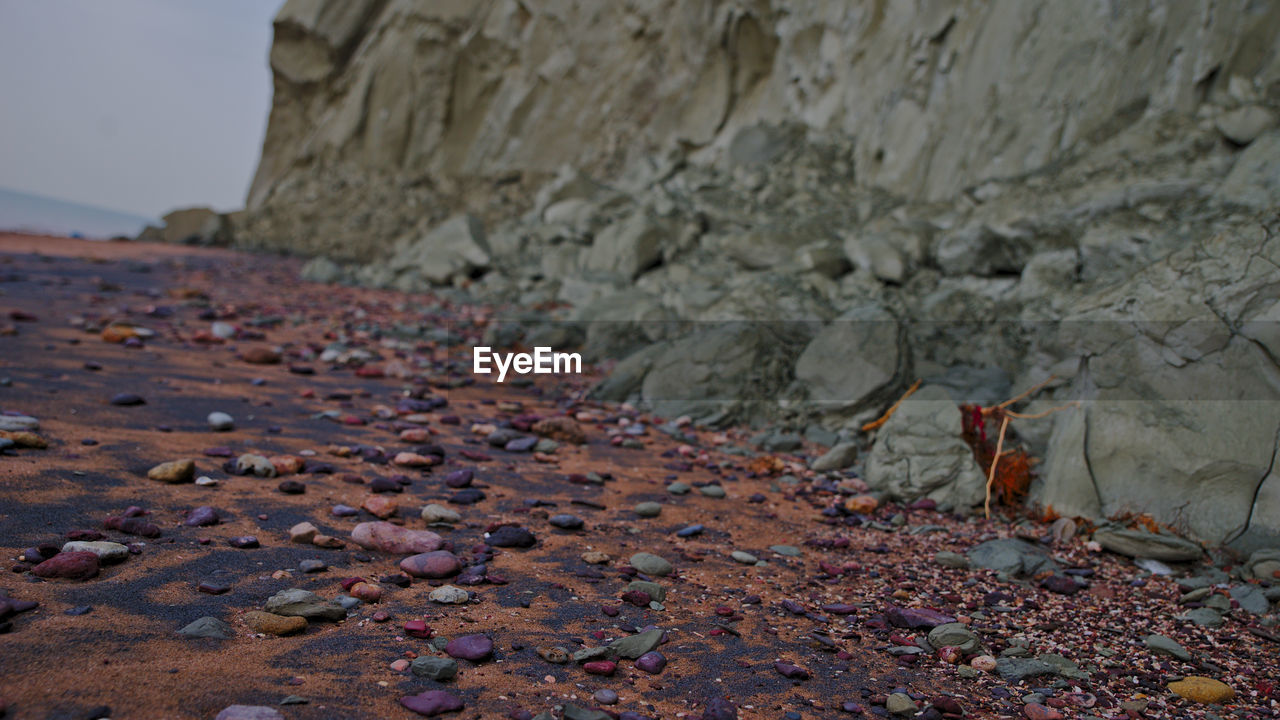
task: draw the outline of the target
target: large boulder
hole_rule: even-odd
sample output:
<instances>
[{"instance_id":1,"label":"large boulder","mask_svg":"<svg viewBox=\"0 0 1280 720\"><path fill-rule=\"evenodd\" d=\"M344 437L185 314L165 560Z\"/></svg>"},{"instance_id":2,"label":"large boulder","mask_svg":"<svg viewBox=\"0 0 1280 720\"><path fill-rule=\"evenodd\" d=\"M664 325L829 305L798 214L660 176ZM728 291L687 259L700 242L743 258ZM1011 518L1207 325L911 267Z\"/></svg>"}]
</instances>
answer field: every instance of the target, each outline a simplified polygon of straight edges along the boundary
<instances>
[{"instance_id":1,"label":"large boulder","mask_svg":"<svg viewBox=\"0 0 1280 720\"><path fill-rule=\"evenodd\" d=\"M1124 513L1144 513L1185 530L1192 538L1213 544L1229 542L1248 552L1280 540L1280 475L1274 460L1280 441L1280 332L1280 288L1275 269L1280 262L1280 241L1275 228L1242 221L1133 275L1129 281L1082 301L1041 349L1051 356L1080 359L1071 392L1081 407L1057 416L1040 484L1032 498L1064 515L1103 517Z\"/></svg>"},{"instance_id":2,"label":"large boulder","mask_svg":"<svg viewBox=\"0 0 1280 720\"><path fill-rule=\"evenodd\" d=\"M845 411L856 411L893 393L906 375L910 356L905 340L905 335L896 318L880 306L868 304L842 315L818 333L799 356L795 368L796 379L806 388L810 404L818 409L835 409Z\"/></svg>"},{"instance_id":3,"label":"large boulder","mask_svg":"<svg viewBox=\"0 0 1280 720\"><path fill-rule=\"evenodd\" d=\"M887 492L893 499L910 501L925 497L955 508L966 508L982 502L985 495L985 480L969 448L961 438L962 428L960 410L945 389L937 386L924 386L906 400L879 430L866 465L865 480L871 488Z\"/></svg>"},{"instance_id":4,"label":"large boulder","mask_svg":"<svg viewBox=\"0 0 1280 720\"><path fill-rule=\"evenodd\" d=\"M405 290L421 290L425 283L443 286L459 276L464 278L489 268L490 256L483 225L479 219L469 214L458 214L423 234L413 233L401 239L396 252L387 263L388 270L396 275L393 285Z\"/></svg>"}]
</instances>

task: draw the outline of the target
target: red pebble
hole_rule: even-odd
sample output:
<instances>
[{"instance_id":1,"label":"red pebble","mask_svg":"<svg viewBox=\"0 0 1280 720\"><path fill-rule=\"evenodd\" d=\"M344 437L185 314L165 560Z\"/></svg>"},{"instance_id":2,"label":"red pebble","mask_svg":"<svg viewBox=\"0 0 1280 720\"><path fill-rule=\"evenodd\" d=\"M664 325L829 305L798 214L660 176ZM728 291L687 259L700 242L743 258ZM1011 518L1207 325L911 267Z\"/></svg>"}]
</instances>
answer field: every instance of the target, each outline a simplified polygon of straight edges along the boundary
<instances>
[{"instance_id":1,"label":"red pebble","mask_svg":"<svg viewBox=\"0 0 1280 720\"><path fill-rule=\"evenodd\" d=\"M609 676L613 675L616 670L616 663L609 661L592 661L584 664L583 668L586 673L594 675Z\"/></svg>"},{"instance_id":2,"label":"red pebble","mask_svg":"<svg viewBox=\"0 0 1280 720\"><path fill-rule=\"evenodd\" d=\"M424 621L418 620L412 620L405 623L403 627L406 634L412 637L423 638L429 638L433 635L432 630Z\"/></svg>"}]
</instances>

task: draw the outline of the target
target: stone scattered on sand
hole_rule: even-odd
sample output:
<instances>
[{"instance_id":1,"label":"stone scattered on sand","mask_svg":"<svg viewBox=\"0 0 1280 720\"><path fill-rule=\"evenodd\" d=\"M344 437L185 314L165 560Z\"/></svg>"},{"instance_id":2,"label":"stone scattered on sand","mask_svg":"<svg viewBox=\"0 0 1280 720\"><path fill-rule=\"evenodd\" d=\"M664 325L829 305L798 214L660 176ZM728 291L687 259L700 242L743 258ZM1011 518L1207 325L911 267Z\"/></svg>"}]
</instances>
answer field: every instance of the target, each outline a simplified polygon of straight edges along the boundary
<instances>
[{"instance_id":1,"label":"stone scattered on sand","mask_svg":"<svg viewBox=\"0 0 1280 720\"><path fill-rule=\"evenodd\" d=\"M1137 558L1148 558L1165 562L1184 562L1197 560L1203 556L1203 549L1195 543L1173 535L1157 534L1144 530L1104 528L1094 532L1093 539L1106 549L1119 554Z\"/></svg>"},{"instance_id":2,"label":"stone scattered on sand","mask_svg":"<svg viewBox=\"0 0 1280 720\"><path fill-rule=\"evenodd\" d=\"M426 717L432 717L441 714L460 711L465 707L464 701L451 693L439 690L431 690L414 695L401 697L400 701L401 705L413 712Z\"/></svg>"},{"instance_id":3,"label":"stone scattered on sand","mask_svg":"<svg viewBox=\"0 0 1280 720\"><path fill-rule=\"evenodd\" d=\"M664 577L670 574L674 569L670 562L659 556L648 552L640 552L632 555L629 560L630 565L640 572L654 577Z\"/></svg>"},{"instance_id":4,"label":"stone scattered on sand","mask_svg":"<svg viewBox=\"0 0 1280 720\"><path fill-rule=\"evenodd\" d=\"M434 656L422 656L411 661L409 669L414 675L441 682L445 682L454 678L458 671L458 665L456 661L450 658Z\"/></svg>"},{"instance_id":5,"label":"stone scattered on sand","mask_svg":"<svg viewBox=\"0 0 1280 720\"><path fill-rule=\"evenodd\" d=\"M436 523L451 524L455 524L461 522L461 515L455 511L444 506L432 503L423 507L421 511L421 519L430 524Z\"/></svg>"},{"instance_id":6,"label":"stone scattered on sand","mask_svg":"<svg viewBox=\"0 0 1280 720\"><path fill-rule=\"evenodd\" d=\"M431 601L442 604L464 604L469 602L470 596L466 590L450 585L446 585L441 587L433 589L428 596Z\"/></svg>"},{"instance_id":7,"label":"stone scattered on sand","mask_svg":"<svg viewBox=\"0 0 1280 720\"><path fill-rule=\"evenodd\" d=\"M97 556L102 564L118 563L128 559L130 552L128 546L118 543L107 541L73 541L63 544L62 553L67 554L79 552L90 552Z\"/></svg>"},{"instance_id":8,"label":"stone scattered on sand","mask_svg":"<svg viewBox=\"0 0 1280 720\"><path fill-rule=\"evenodd\" d=\"M346 618L346 610L336 603L324 599L312 592L297 588L279 591L267 600L264 606L266 612L278 615L318 620L340 621Z\"/></svg>"},{"instance_id":9,"label":"stone scattered on sand","mask_svg":"<svg viewBox=\"0 0 1280 720\"><path fill-rule=\"evenodd\" d=\"M494 648L493 642L487 635L479 634L472 634L458 637L449 641L444 650L450 657L478 662L491 656Z\"/></svg>"},{"instance_id":10,"label":"stone scattered on sand","mask_svg":"<svg viewBox=\"0 0 1280 720\"><path fill-rule=\"evenodd\" d=\"M210 413L207 417L207 422L211 430L217 432L224 432L233 430L235 426L234 418L230 415L224 412L215 411Z\"/></svg>"},{"instance_id":11,"label":"stone scattered on sand","mask_svg":"<svg viewBox=\"0 0 1280 720\"><path fill-rule=\"evenodd\" d=\"M1230 701L1235 697L1235 691L1229 686L1218 680L1201 676L1188 676L1180 680L1168 684L1169 690L1178 696L1196 703L1205 704L1218 704Z\"/></svg>"},{"instance_id":12,"label":"stone scattered on sand","mask_svg":"<svg viewBox=\"0 0 1280 720\"><path fill-rule=\"evenodd\" d=\"M1144 642L1149 649L1157 654L1167 655L1186 662L1191 661L1192 657L1190 653L1180 644L1174 640L1165 636L1156 634L1149 634L1144 638Z\"/></svg>"},{"instance_id":13,"label":"stone scattered on sand","mask_svg":"<svg viewBox=\"0 0 1280 720\"><path fill-rule=\"evenodd\" d=\"M225 622L217 618L209 616L204 616L190 623L179 630L179 634L190 637L203 638L230 639L234 634L233 628Z\"/></svg>"},{"instance_id":14,"label":"stone scattered on sand","mask_svg":"<svg viewBox=\"0 0 1280 720\"><path fill-rule=\"evenodd\" d=\"M177 484L190 482L194 479L195 469L195 462L190 459L181 459L162 463L150 469L147 474L149 479L170 484Z\"/></svg>"},{"instance_id":15,"label":"stone scattered on sand","mask_svg":"<svg viewBox=\"0 0 1280 720\"><path fill-rule=\"evenodd\" d=\"M461 570L461 562L454 554L447 551L438 550L430 552L413 555L402 560L399 564L400 569L407 574L416 577L434 579L438 579L456 576Z\"/></svg>"},{"instance_id":16,"label":"stone scattered on sand","mask_svg":"<svg viewBox=\"0 0 1280 720\"><path fill-rule=\"evenodd\" d=\"M436 533L425 530L414 530L383 521L359 523L351 532L351 538L357 544L366 549L393 554L409 554L426 553L438 550L443 545L443 539Z\"/></svg>"},{"instance_id":17,"label":"stone scattered on sand","mask_svg":"<svg viewBox=\"0 0 1280 720\"><path fill-rule=\"evenodd\" d=\"M91 579L99 574L100 560L97 553L86 551L62 552L36 565L31 572L36 576L49 579L55 578L81 581Z\"/></svg>"},{"instance_id":18,"label":"stone scattered on sand","mask_svg":"<svg viewBox=\"0 0 1280 720\"><path fill-rule=\"evenodd\" d=\"M241 619L248 628L254 632L279 636L285 636L304 632L308 624L306 618L299 616L285 616L263 611L250 611L242 614Z\"/></svg>"},{"instance_id":19,"label":"stone scattered on sand","mask_svg":"<svg viewBox=\"0 0 1280 720\"><path fill-rule=\"evenodd\" d=\"M214 720L284 720L284 716L277 709L267 706L232 705L225 708L216 715Z\"/></svg>"}]
</instances>

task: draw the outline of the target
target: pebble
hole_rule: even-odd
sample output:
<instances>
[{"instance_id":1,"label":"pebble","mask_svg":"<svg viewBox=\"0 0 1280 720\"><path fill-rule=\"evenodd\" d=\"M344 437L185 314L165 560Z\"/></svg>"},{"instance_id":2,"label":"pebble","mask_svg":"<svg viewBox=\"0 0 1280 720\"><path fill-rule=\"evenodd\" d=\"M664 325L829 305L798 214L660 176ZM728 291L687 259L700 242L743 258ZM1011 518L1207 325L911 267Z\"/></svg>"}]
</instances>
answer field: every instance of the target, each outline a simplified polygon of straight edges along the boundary
<instances>
[{"instance_id":1,"label":"pebble","mask_svg":"<svg viewBox=\"0 0 1280 720\"><path fill-rule=\"evenodd\" d=\"M729 556L736 562L746 565L754 565L758 562L758 558L754 555L743 551L733 551Z\"/></svg>"},{"instance_id":2,"label":"pebble","mask_svg":"<svg viewBox=\"0 0 1280 720\"><path fill-rule=\"evenodd\" d=\"M429 599L434 602L442 604L464 604L470 601L470 595L466 590L450 585L446 585L435 589L429 593Z\"/></svg>"},{"instance_id":3,"label":"pebble","mask_svg":"<svg viewBox=\"0 0 1280 720\"><path fill-rule=\"evenodd\" d=\"M351 596L365 603L375 603L380 601L382 596L382 591L380 587L364 582L358 582L351 586L348 592Z\"/></svg>"},{"instance_id":4,"label":"pebble","mask_svg":"<svg viewBox=\"0 0 1280 720\"><path fill-rule=\"evenodd\" d=\"M461 521L461 516L459 513L439 504L428 504L421 509L421 519L429 524L434 523L455 524Z\"/></svg>"},{"instance_id":5,"label":"pebble","mask_svg":"<svg viewBox=\"0 0 1280 720\"><path fill-rule=\"evenodd\" d=\"M667 492L674 495L684 495L691 491L691 486L683 482L677 481L667 485Z\"/></svg>"},{"instance_id":6,"label":"pebble","mask_svg":"<svg viewBox=\"0 0 1280 720\"><path fill-rule=\"evenodd\" d=\"M914 715L919 709L918 705L912 700L910 696L904 693L892 693L887 697L885 706L889 713L896 715Z\"/></svg>"},{"instance_id":7,"label":"pebble","mask_svg":"<svg viewBox=\"0 0 1280 720\"><path fill-rule=\"evenodd\" d=\"M327 565L324 561L316 559L305 559L299 562L299 570L304 573L315 573L322 572L328 569Z\"/></svg>"},{"instance_id":8,"label":"pebble","mask_svg":"<svg viewBox=\"0 0 1280 720\"><path fill-rule=\"evenodd\" d=\"M134 393L119 393L112 397L110 401L110 405L123 406L137 406L147 404L144 398Z\"/></svg>"},{"instance_id":9,"label":"pebble","mask_svg":"<svg viewBox=\"0 0 1280 720\"><path fill-rule=\"evenodd\" d=\"M280 591L269 598L264 605L264 610L270 613L286 616L335 621L345 620L346 610L336 603L325 600L314 593L303 589L293 588Z\"/></svg>"},{"instance_id":10,"label":"pebble","mask_svg":"<svg viewBox=\"0 0 1280 720\"><path fill-rule=\"evenodd\" d=\"M365 497L361 504L361 507L376 517L384 520L395 515L398 509L397 503L394 500L382 495L371 494Z\"/></svg>"},{"instance_id":11,"label":"pebble","mask_svg":"<svg viewBox=\"0 0 1280 720\"><path fill-rule=\"evenodd\" d=\"M566 530L574 530L581 529L584 525L584 521L580 518L571 514L558 514L550 517L548 521L553 526Z\"/></svg>"},{"instance_id":12,"label":"pebble","mask_svg":"<svg viewBox=\"0 0 1280 720\"><path fill-rule=\"evenodd\" d=\"M1151 634L1144 637L1144 642L1148 648L1157 654L1161 654L1171 656L1185 662L1190 662L1192 658L1191 654L1182 646L1174 640L1165 636L1156 634Z\"/></svg>"},{"instance_id":13,"label":"pebble","mask_svg":"<svg viewBox=\"0 0 1280 720\"><path fill-rule=\"evenodd\" d=\"M1218 704L1230 701L1235 697L1235 691L1229 686L1215 679L1201 676L1188 676L1181 680L1169 683L1168 687L1170 691L1182 698L1201 704Z\"/></svg>"},{"instance_id":14,"label":"pebble","mask_svg":"<svg viewBox=\"0 0 1280 720\"><path fill-rule=\"evenodd\" d=\"M240 475L251 475L266 478L276 477L277 473L274 463L262 454L246 453L239 456L234 463L234 471Z\"/></svg>"},{"instance_id":15,"label":"pebble","mask_svg":"<svg viewBox=\"0 0 1280 720\"><path fill-rule=\"evenodd\" d=\"M289 531L290 541L294 543L310 544L317 535L319 531L312 523L304 521L292 526Z\"/></svg>"},{"instance_id":16,"label":"pebble","mask_svg":"<svg viewBox=\"0 0 1280 720\"><path fill-rule=\"evenodd\" d=\"M400 569L407 574L414 577L437 579L451 577L458 574L462 567L460 560L452 552L440 550L413 555L402 560L399 564Z\"/></svg>"},{"instance_id":17,"label":"pebble","mask_svg":"<svg viewBox=\"0 0 1280 720\"><path fill-rule=\"evenodd\" d=\"M593 695L593 699L598 703L604 705L614 705L619 701L619 697L617 693L610 689L603 689L596 691Z\"/></svg>"},{"instance_id":18,"label":"pebble","mask_svg":"<svg viewBox=\"0 0 1280 720\"><path fill-rule=\"evenodd\" d=\"M719 485L712 484L700 487L699 492L706 497L717 498L724 498L726 495L726 491Z\"/></svg>"},{"instance_id":19,"label":"pebble","mask_svg":"<svg viewBox=\"0 0 1280 720\"><path fill-rule=\"evenodd\" d=\"M127 546L119 543L104 541L72 541L64 544L61 553L90 552L96 555L102 564L121 562L128 559L130 552Z\"/></svg>"},{"instance_id":20,"label":"pebble","mask_svg":"<svg viewBox=\"0 0 1280 720\"><path fill-rule=\"evenodd\" d=\"M486 535L486 541L490 546L506 548L511 547L528 548L536 544L536 537L525 528L507 525L501 527Z\"/></svg>"},{"instance_id":21,"label":"pebble","mask_svg":"<svg viewBox=\"0 0 1280 720\"><path fill-rule=\"evenodd\" d=\"M657 651L651 651L645 653L635 660L635 667L644 672L652 674L660 674L667 665L667 660L663 654Z\"/></svg>"},{"instance_id":22,"label":"pebble","mask_svg":"<svg viewBox=\"0 0 1280 720\"><path fill-rule=\"evenodd\" d=\"M211 430L217 432L223 432L233 430L235 425L233 417L225 412L215 412L210 413L207 417L207 422Z\"/></svg>"},{"instance_id":23,"label":"pebble","mask_svg":"<svg viewBox=\"0 0 1280 720\"><path fill-rule=\"evenodd\" d=\"M220 515L212 506L200 506L188 512L184 521L184 525L191 527L202 527L216 525L220 520Z\"/></svg>"},{"instance_id":24,"label":"pebble","mask_svg":"<svg viewBox=\"0 0 1280 720\"><path fill-rule=\"evenodd\" d=\"M230 639L234 634L233 630L226 622L214 617L206 616L198 619L181 628L178 633L185 636L203 638Z\"/></svg>"},{"instance_id":25,"label":"pebble","mask_svg":"<svg viewBox=\"0 0 1280 720\"><path fill-rule=\"evenodd\" d=\"M668 561L657 555L646 552L641 552L632 555L629 561L630 565L640 572L651 576L660 577L664 577L670 574L674 568Z\"/></svg>"},{"instance_id":26,"label":"pebble","mask_svg":"<svg viewBox=\"0 0 1280 720\"><path fill-rule=\"evenodd\" d=\"M8 415L0 414L0 431L11 432L36 431L39 429L39 422L37 418L23 415Z\"/></svg>"},{"instance_id":27,"label":"pebble","mask_svg":"<svg viewBox=\"0 0 1280 720\"><path fill-rule=\"evenodd\" d=\"M432 656L421 656L413 660L408 667L415 676L425 677L440 682L451 680L457 675L458 665L454 659Z\"/></svg>"},{"instance_id":28,"label":"pebble","mask_svg":"<svg viewBox=\"0 0 1280 720\"><path fill-rule=\"evenodd\" d=\"M1058 710L1046 706L1037 702L1028 702L1023 709L1023 713L1028 720L1062 720L1063 716Z\"/></svg>"},{"instance_id":29,"label":"pebble","mask_svg":"<svg viewBox=\"0 0 1280 720\"><path fill-rule=\"evenodd\" d=\"M487 636L482 634L463 635L449 641L445 647L445 652L452 657L478 662L491 656L494 646L492 640Z\"/></svg>"},{"instance_id":30,"label":"pebble","mask_svg":"<svg viewBox=\"0 0 1280 720\"><path fill-rule=\"evenodd\" d=\"M187 459L180 459L159 464L148 471L147 475L149 479L170 484L177 484L190 482L194 479L195 465L193 460Z\"/></svg>"},{"instance_id":31,"label":"pebble","mask_svg":"<svg viewBox=\"0 0 1280 720\"><path fill-rule=\"evenodd\" d=\"M565 664L569 662L570 658L569 652L562 647L554 647L544 646L536 649L536 653L543 659L548 662L555 664Z\"/></svg>"},{"instance_id":32,"label":"pebble","mask_svg":"<svg viewBox=\"0 0 1280 720\"><path fill-rule=\"evenodd\" d=\"M264 706L231 705L225 708L216 715L214 720L284 720L284 716L272 707Z\"/></svg>"},{"instance_id":33,"label":"pebble","mask_svg":"<svg viewBox=\"0 0 1280 720\"><path fill-rule=\"evenodd\" d=\"M587 662L582 665L583 670L588 674L602 676L609 676L613 675L617 668L616 662L607 660L597 660Z\"/></svg>"},{"instance_id":34,"label":"pebble","mask_svg":"<svg viewBox=\"0 0 1280 720\"><path fill-rule=\"evenodd\" d=\"M620 638L611 642L608 646L617 656L628 659L637 659L656 648L662 640L665 631L658 629L652 629L644 632Z\"/></svg>"},{"instance_id":35,"label":"pebble","mask_svg":"<svg viewBox=\"0 0 1280 720\"><path fill-rule=\"evenodd\" d=\"M409 696L405 696L400 699L401 705L411 711L423 716L430 717L444 713L461 711L465 706L464 700L446 691L432 690Z\"/></svg>"},{"instance_id":36,"label":"pebble","mask_svg":"<svg viewBox=\"0 0 1280 720\"><path fill-rule=\"evenodd\" d=\"M242 614L241 619L248 628L254 632L278 636L284 636L303 632L307 627L307 621L304 617L296 616L284 616L262 611L250 611Z\"/></svg>"},{"instance_id":37,"label":"pebble","mask_svg":"<svg viewBox=\"0 0 1280 720\"><path fill-rule=\"evenodd\" d=\"M633 510L637 516L648 518L657 517L662 512L662 505L656 502L641 502L634 506Z\"/></svg>"},{"instance_id":38,"label":"pebble","mask_svg":"<svg viewBox=\"0 0 1280 720\"><path fill-rule=\"evenodd\" d=\"M38 577L47 578L56 578L83 581L98 576L100 565L99 557L95 552L83 551L60 553L36 565L31 572Z\"/></svg>"},{"instance_id":39,"label":"pebble","mask_svg":"<svg viewBox=\"0 0 1280 720\"><path fill-rule=\"evenodd\" d=\"M414 530L383 521L359 523L351 532L351 538L357 544L366 549L393 554L406 554L429 553L440 549L443 544L441 536L433 532L425 530Z\"/></svg>"},{"instance_id":40,"label":"pebble","mask_svg":"<svg viewBox=\"0 0 1280 720\"><path fill-rule=\"evenodd\" d=\"M260 547L258 539L254 536L238 536L229 539L228 544L232 547L240 549L254 549Z\"/></svg>"},{"instance_id":41,"label":"pebble","mask_svg":"<svg viewBox=\"0 0 1280 720\"><path fill-rule=\"evenodd\" d=\"M797 557L801 555L801 550L795 546L785 545L772 545L769 549L776 554L788 557Z\"/></svg>"}]
</instances>

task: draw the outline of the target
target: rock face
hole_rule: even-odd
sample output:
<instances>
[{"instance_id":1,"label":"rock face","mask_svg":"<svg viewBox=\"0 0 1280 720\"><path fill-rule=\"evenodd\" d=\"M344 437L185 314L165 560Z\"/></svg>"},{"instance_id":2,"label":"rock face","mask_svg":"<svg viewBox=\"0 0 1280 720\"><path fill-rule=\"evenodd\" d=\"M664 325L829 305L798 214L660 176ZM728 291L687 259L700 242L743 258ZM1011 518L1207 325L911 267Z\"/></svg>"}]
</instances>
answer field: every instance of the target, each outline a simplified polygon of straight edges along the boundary
<instances>
[{"instance_id":1,"label":"rock face","mask_svg":"<svg viewBox=\"0 0 1280 720\"><path fill-rule=\"evenodd\" d=\"M875 6L825 0L798 7L777 0L746 6L708 0L661 0L639 6L587 3L542 7L501 0L461 3L370 0L290 0L277 15L271 58L275 95L261 161L249 194L248 207L259 215L252 242L286 242L295 250L362 260L419 221L442 195L455 200L485 181L484 197L503 198L488 180L545 178L565 164L593 170L678 143L694 149L726 149L738 128L794 117L811 129L858 134L852 157L867 183L934 201L993 176L1013 176L1037 169L1145 113L1192 109L1207 90L1235 76L1272 76L1280 8L1238 0L1213 7L1162 2L1154 6L1035 2L933 4L920 1ZM738 158L767 161L774 150L765 139L747 140L735 147Z\"/></svg>"}]
</instances>

